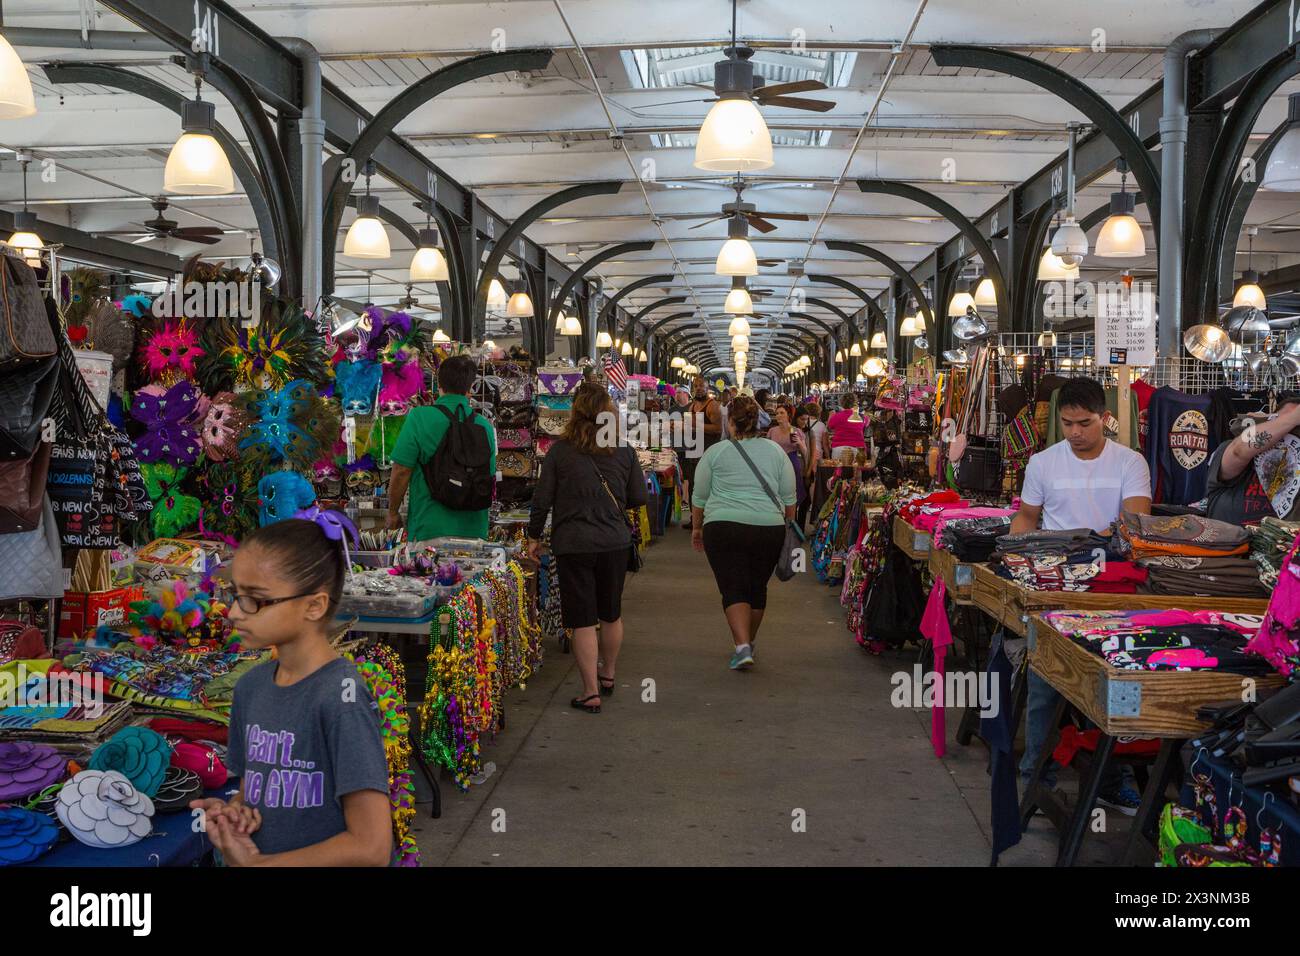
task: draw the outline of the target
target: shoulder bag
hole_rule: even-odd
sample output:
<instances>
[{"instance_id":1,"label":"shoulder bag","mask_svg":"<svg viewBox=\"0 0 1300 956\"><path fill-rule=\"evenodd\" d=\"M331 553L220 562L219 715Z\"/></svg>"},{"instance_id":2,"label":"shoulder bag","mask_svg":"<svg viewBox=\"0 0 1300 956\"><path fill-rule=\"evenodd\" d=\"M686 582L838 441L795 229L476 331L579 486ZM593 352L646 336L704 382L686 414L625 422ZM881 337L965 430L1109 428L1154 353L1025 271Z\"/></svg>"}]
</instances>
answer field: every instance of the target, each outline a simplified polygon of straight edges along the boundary
<instances>
[{"instance_id":1,"label":"shoulder bag","mask_svg":"<svg viewBox=\"0 0 1300 956\"><path fill-rule=\"evenodd\" d=\"M802 551L806 539L804 534L792 520L785 520L785 538L775 572L779 581L789 581L796 572L795 565L797 553ZM744 450L740 442L730 438L731 442L751 470L766 494L776 506L780 515L784 518L785 507L769 485L752 460Z\"/></svg>"},{"instance_id":2,"label":"shoulder bag","mask_svg":"<svg viewBox=\"0 0 1300 956\"><path fill-rule=\"evenodd\" d=\"M607 483L603 475L593 459L589 456L585 456L589 462L606 493L628 527L629 533L628 571L632 573L639 572L643 566L643 559L640 553L639 544L639 536L636 528L628 517L628 512L619 502Z\"/></svg>"}]
</instances>

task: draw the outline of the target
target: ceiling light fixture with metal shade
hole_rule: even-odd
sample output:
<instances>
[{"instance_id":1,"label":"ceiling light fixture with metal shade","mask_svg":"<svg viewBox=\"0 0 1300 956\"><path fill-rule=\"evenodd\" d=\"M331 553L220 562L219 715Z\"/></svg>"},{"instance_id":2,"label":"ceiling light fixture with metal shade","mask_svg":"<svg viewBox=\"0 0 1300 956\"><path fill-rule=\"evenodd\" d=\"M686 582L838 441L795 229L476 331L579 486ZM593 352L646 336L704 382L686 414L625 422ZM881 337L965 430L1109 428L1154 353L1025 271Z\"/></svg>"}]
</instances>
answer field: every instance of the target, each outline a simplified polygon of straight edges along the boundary
<instances>
[{"instance_id":1,"label":"ceiling light fixture with metal shade","mask_svg":"<svg viewBox=\"0 0 1300 956\"><path fill-rule=\"evenodd\" d=\"M887 367L883 359L874 356L867 359L863 367L863 371L865 375L871 378L881 377L885 374Z\"/></svg>"},{"instance_id":2,"label":"ceiling light fixture with metal shade","mask_svg":"<svg viewBox=\"0 0 1300 956\"><path fill-rule=\"evenodd\" d=\"M670 367L676 369L683 369L687 364L686 360L680 356L674 356L670 362ZM625 354L630 354L630 350Z\"/></svg>"},{"instance_id":3,"label":"ceiling light fixture with metal shade","mask_svg":"<svg viewBox=\"0 0 1300 956\"><path fill-rule=\"evenodd\" d=\"M630 341L624 341L620 347L620 354L623 356L631 356L634 350Z\"/></svg>"},{"instance_id":4,"label":"ceiling light fixture with metal shade","mask_svg":"<svg viewBox=\"0 0 1300 956\"><path fill-rule=\"evenodd\" d=\"M40 265L40 254L45 244L35 230L37 225L36 215L28 210L27 177L28 166L32 158L30 154L20 151L17 156L22 169L23 193L23 210L13 215L14 231L7 241L7 245L14 249L28 265L35 267Z\"/></svg>"},{"instance_id":5,"label":"ceiling light fixture with metal shade","mask_svg":"<svg viewBox=\"0 0 1300 956\"><path fill-rule=\"evenodd\" d=\"M1258 227L1251 227L1247 229L1248 243L1248 260L1247 267L1242 274L1234 296L1233 307L1248 306L1261 310L1267 310L1267 297L1259 285L1259 275L1253 268L1253 241L1258 232Z\"/></svg>"},{"instance_id":6,"label":"ceiling light fixture with metal shade","mask_svg":"<svg viewBox=\"0 0 1300 956\"><path fill-rule=\"evenodd\" d=\"M949 301L947 314L951 318L965 316L969 310L976 307L975 297L971 294L971 282L967 279L962 278L957 280L956 288L957 290Z\"/></svg>"},{"instance_id":7,"label":"ceiling light fixture with metal shade","mask_svg":"<svg viewBox=\"0 0 1300 956\"><path fill-rule=\"evenodd\" d=\"M842 364L844 361L844 355L842 350L837 350L834 360L838 364Z\"/></svg>"},{"instance_id":8,"label":"ceiling light fixture with metal shade","mask_svg":"<svg viewBox=\"0 0 1300 956\"><path fill-rule=\"evenodd\" d=\"M487 299L487 311L495 312L499 312L505 309L507 304L507 294L504 286L500 280L494 277L490 282Z\"/></svg>"},{"instance_id":9,"label":"ceiling light fixture with metal shade","mask_svg":"<svg viewBox=\"0 0 1300 956\"><path fill-rule=\"evenodd\" d=\"M343 254L348 257L367 259L388 259L391 254L389 239L384 226L378 217L379 199L370 194L370 181L374 171L374 161L368 161L365 167L366 189L364 196L359 199L357 205L357 216L349 228L345 238Z\"/></svg>"},{"instance_id":10,"label":"ceiling light fixture with metal shade","mask_svg":"<svg viewBox=\"0 0 1300 956\"><path fill-rule=\"evenodd\" d=\"M1227 332L1218 325L1206 324L1198 324L1188 329L1184 334L1184 344L1189 353L1199 360L1213 364L1219 364L1231 355L1233 344Z\"/></svg>"},{"instance_id":11,"label":"ceiling light fixture with metal shade","mask_svg":"<svg viewBox=\"0 0 1300 956\"><path fill-rule=\"evenodd\" d=\"M849 352L849 355L856 358L862 356L862 351L860 345L856 340L851 345Z\"/></svg>"},{"instance_id":12,"label":"ceiling light fixture with metal shade","mask_svg":"<svg viewBox=\"0 0 1300 956\"><path fill-rule=\"evenodd\" d=\"M449 273L445 256L438 246L439 238L438 231L429 224L418 232L417 247L413 255L409 268L409 281L414 282L432 282L449 281Z\"/></svg>"},{"instance_id":13,"label":"ceiling light fixture with metal shade","mask_svg":"<svg viewBox=\"0 0 1300 956\"><path fill-rule=\"evenodd\" d=\"M1069 266L1048 247L1040 259L1036 277L1036 281L1062 281L1077 280L1080 276L1080 271L1078 265Z\"/></svg>"},{"instance_id":14,"label":"ceiling light fixture with metal shade","mask_svg":"<svg viewBox=\"0 0 1300 956\"><path fill-rule=\"evenodd\" d=\"M1075 218L1075 157L1078 129L1077 124L1071 123L1069 127L1069 142L1067 152L1066 189L1066 206L1063 220L1052 236L1050 244L1052 250L1067 267L1079 265L1088 253L1088 240L1086 234Z\"/></svg>"},{"instance_id":15,"label":"ceiling light fixture with metal shade","mask_svg":"<svg viewBox=\"0 0 1300 956\"><path fill-rule=\"evenodd\" d=\"M1260 184L1265 189L1283 192L1300 192L1300 93L1291 93L1288 98L1287 130L1277 142L1271 153Z\"/></svg>"},{"instance_id":16,"label":"ceiling light fixture with metal shade","mask_svg":"<svg viewBox=\"0 0 1300 956\"><path fill-rule=\"evenodd\" d=\"M1268 335L1271 331L1271 326L1265 313L1253 305L1236 306L1227 311L1222 318L1221 327L1226 330L1231 338L1239 342L1248 337L1263 335Z\"/></svg>"},{"instance_id":17,"label":"ceiling light fixture with metal shade","mask_svg":"<svg viewBox=\"0 0 1300 956\"><path fill-rule=\"evenodd\" d=\"M1124 158L1119 158L1115 169L1121 173L1121 190L1111 194L1110 212L1099 234L1095 254L1102 258L1138 258L1146 255L1146 246L1143 231L1134 214L1136 208L1135 195L1127 193L1126 184L1128 166Z\"/></svg>"},{"instance_id":18,"label":"ceiling light fixture with metal shade","mask_svg":"<svg viewBox=\"0 0 1300 956\"><path fill-rule=\"evenodd\" d=\"M969 359L969 355L964 347L960 347L952 350L947 350L942 353L942 357L951 364L958 365L963 365L968 363Z\"/></svg>"},{"instance_id":19,"label":"ceiling light fixture with metal shade","mask_svg":"<svg viewBox=\"0 0 1300 956\"><path fill-rule=\"evenodd\" d=\"M505 313L507 318L519 318L532 317L534 313L533 305L531 299L525 291L518 288L510 297L507 303Z\"/></svg>"},{"instance_id":20,"label":"ceiling light fixture with metal shade","mask_svg":"<svg viewBox=\"0 0 1300 956\"><path fill-rule=\"evenodd\" d=\"M597 348L609 348L613 347L613 337L606 331L600 331L597 336L595 344Z\"/></svg>"},{"instance_id":21,"label":"ceiling light fixture with metal shade","mask_svg":"<svg viewBox=\"0 0 1300 956\"><path fill-rule=\"evenodd\" d=\"M202 69L195 69L195 99L182 103L182 134L172 146L165 164L163 188L166 192L195 195L219 195L232 193L234 189L234 174L228 158L213 134L216 128L214 104L201 100Z\"/></svg>"},{"instance_id":22,"label":"ceiling light fixture with metal shade","mask_svg":"<svg viewBox=\"0 0 1300 956\"><path fill-rule=\"evenodd\" d=\"M728 335L732 336L741 335L749 335L752 330L747 318L742 315L738 315L732 319L728 327Z\"/></svg>"},{"instance_id":23,"label":"ceiling light fixture with metal shade","mask_svg":"<svg viewBox=\"0 0 1300 956\"><path fill-rule=\"evenodd\" d=\"M749 347L749 340L747 335L734 335L731 340L731 347L733 351L746 351Z\"/></svg>"},{"instance_id":24,"label":"ceiling light fixture with metal shade","mask_svg":"<svg viewBox=\"0 0 1300 956\"><path fill-rule=\"evenodd\" d=\"M728 219L728 238L722 247L715 262L715 274L727 276L756 276L758 272L758 264L755 252L747 237L748 223L744 217L738 214Z\"/></svg>"},{"instance_id":25,"label":"ceiling light fixture with metal shade","mask_svg":"<svg viewBox=\"0 0 1300 956\"><path fill-rule=\"evenodd\" d=\"M724 303L724 312L735 315L749 315L753 313L753 301L746 287L744 277L737 276L732 278L732 287L728 294Z\"/></svg>"},{"instance_id":26,"label":"ceiling light fixture with metal shade","mask_svg":"<svg viewBox=\"0 0 1300 956\"><path fill-rule=\"evenodd\" d=\"M900 325L899 334L903 337L915 337L923 335L925 330L923 322L918 322L917 315L906 315Z\"/></svg>"},{"instance_id":27,"label":"ceiling light fixture with metal shade","mask_svg":"<svg viewBox=\"0 0 1300 956\"><path fill-rule=\"evenodd\" d=\"M876 349L883 350L888 348L886 332L878 330L872 336L870 342L870 349Z\"/></svg>"},{"instance_id":28,"label":"ceiling light fixture with metal shade","mask_svg":"<svg viewBox=\"0 0 1300 956\"><path fill-rule=\"evenodd\" d=\"M442 344L449 343L451 340L447 334L440 328L437 328L432 337L432 342L436 344Z\"/></svg>"},{"instance_id":29,"label":"ceiling light fixture with metal shade","mask_svg":"<svg viewBox=\"0 0 1300 956\"><path fill-rule=\"evenodd\" d=\"M955 319L952 325L952 334L961 341L970 341L989 335L989 326L972 305L966 310L965 314Z\"/></svg>"},{"instance_id":30,"label":"ceiling light fixture with metal shade","mask_svg":"<svg viewBox=\"0 0 1300 956\"><path fill-rule=\"evenodd\" d=\"M566 316L565 320L561 333L566 336L580 336L582 333L582 328L580 320L575 316Z\"/></svg>"}]
</instances>

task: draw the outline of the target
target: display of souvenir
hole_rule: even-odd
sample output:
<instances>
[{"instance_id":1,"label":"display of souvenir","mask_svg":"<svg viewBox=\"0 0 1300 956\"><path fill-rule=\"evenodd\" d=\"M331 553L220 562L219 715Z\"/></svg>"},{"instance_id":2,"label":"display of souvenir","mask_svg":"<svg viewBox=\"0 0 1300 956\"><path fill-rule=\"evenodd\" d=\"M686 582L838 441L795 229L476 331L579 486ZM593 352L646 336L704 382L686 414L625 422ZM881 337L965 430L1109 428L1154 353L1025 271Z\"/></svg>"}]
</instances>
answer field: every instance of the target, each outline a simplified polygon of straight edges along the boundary
<instances>
[{"instance_id":1,"label":"display of souvenir","mask_svg":"<svg viewBox=\"0 0 1300 956\"><path fill-rule=\"evenodd\" d=\"M335 368L336 393L341 402L342 411L345 416L369 415L373 412L379 391L383 370L381 364L369 359L340 362Z\"/></svg>"},{"instance_id":2,"label":"display of souvenir","mask_svg":"<svg viewBox=\"0 0 1300 956\"><path fill-rule=\"evenodd\" d=\"M220 462L210 464L197 476L196 483L201 504L198 527L204 535L235 544L258 526L257 504L255 490L245 486L239 470L235 465Z\"/></svg>"},{"instance_id":3,"label":"display of souvenir","mask_svg":"<svg viewBox=\"0 0 1300 956\"><path fill-rule=\"evenodd\" d=\"M297 472L281 471L264 476L258 483L259 513L259 524L263 527L294 516L296 512L311 505L315 500L315 491L310 483Z\"/></svg>"},{"instance_id":4,"label":"display of souvenir","mask_svg":"<svg viewBox=\"0 0 1300 956\"><path fill-rule=\"evenodd\" d=\"M161 785L171 759L172 747L162 735L146 727L130 726L121 729L92 752L88 765L88 770L121 773L138 792L151 799Z\"/></svg>"},{"instance_id":5,"label":"display of souvenir","mask_svg":"<svg viewBox=\"0 0 1300 956\"><path fill-rule=\"evenodd\" d=\"M56 844L61 836L57 825L43 813L19 807L0 808L0 866L17 865L28 863L40 858Z\"/></svg>"},{"instance_id":6,"label":"display of souvenir","mask_svg":"<svg viewBox=\"0 0 1300 956\"><path fill-rule=\"evenodd\" d=\"M149 498L153 505L150 515L150 526L156 536L165 537L175 537L198 520L202 504L197 498L182 491L180 486L187 473L187 469L170 464L141 464L140 469Z\"/></svg>"},{"instance_id":7,"label":"display of souvenir","mask_svg":"<svg viewBox=\"0 0 1300 956\"><path fill-rule=\"evenodd\" d=\"M178 466L189 466L196 463L202 451L197 425L203 395L196 385L187 381L181 381L165 389L161 394L151 388L138 390L130 405L131 416L144 427L144 433L133 439L141 464L166 464Z\"/></svg>"},{"instance_id":8,"label":"display of souvenir","mask_svg":"<svg viewBox=\"0 0 1300 956\"><path fill-rule=\"evenodd\" d=\"M127 846L140 841L152 832L153 803L149 797L137 790L123 774L114 770L102 771L87 768L74 776L60 791L56 812L60 821L79 842L91 847L110 848Z\"/></svg>"},{"instance_id":9,"label":"display of souvenir","mask_svg":"<svg viewBox=\"0 0 1300 956\"><path fill-rule=\"evenodd\" d=\"M203 340L206 353L199 367L200 381L210 393L228 390L261 389L276 391L297 380L324 382L327 376L324 360L326 348L317 325L296 302L283 299L271 299L264 302L258 322L251 328L245 326L239 317L217 318L208 320Z\"/></svg>"},{"instance_id":10,"label":"display of souvenir","mask_svg":"<svg viewBox=\"0 0 1300 956\"><path fill-rule=\"evenodd\" d=\"M238 454L238 442L250 422L245 404L232 392L224 391L218 393L210 399L200 430L200 439L203 451L211 461L221 461L236 458Z\"/></svg>"},{"instance_id":11,"label":"display of souvenir","mask_svg":"<svg viewBox=\"0 0 1300 956\"><path fill-rule=\"evenodd\" d=\"M22 800L45 789L63 779L67 775L66 758L47 745L22 741L2 741L0 745L0 803Z\"/></svg>"},{"instance_id":12,"label":"display of souvenir","mask_svg":"<svg viewBox=\"0 0 1300 956\"><path fill-rule=\"evenodd\" d=\"M205 354L198 329L192 320L186 318L154 319L142 327L138 336L137 361L140 373L145 381L170 386L178 382L193 380L197 374L200 361Z\"/></svg>"},{"instance_id":13,"label":"display of souvenir","mask_svg":"<svg viewBox=\"0 0 1300 956\"><path fill-rule=\"evenodd\" d=\"M316 393L315 386L304 380L296 380L275 391L256 390L245 396L245 409L252 420L239 444L243 463L249 471L258 472L283 463L295 468L308 469L319 456L323 446L334 441L339 427L337 415Z\"/></svg>"}]
</instances>

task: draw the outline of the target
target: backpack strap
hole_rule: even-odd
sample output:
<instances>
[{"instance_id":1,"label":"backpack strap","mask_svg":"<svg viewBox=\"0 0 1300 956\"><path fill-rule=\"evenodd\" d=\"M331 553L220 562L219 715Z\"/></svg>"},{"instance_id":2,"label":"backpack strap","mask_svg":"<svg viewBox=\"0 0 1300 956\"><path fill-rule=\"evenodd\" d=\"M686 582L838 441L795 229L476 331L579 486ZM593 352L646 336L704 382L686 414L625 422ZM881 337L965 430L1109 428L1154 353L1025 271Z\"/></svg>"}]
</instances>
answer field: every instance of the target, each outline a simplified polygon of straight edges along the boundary
<instances>
[{"instance_id":1,"label":"backpack strap","mask_svg":"<svg viewBox=\"0 0 1300 956\"><path fill-rule=\"evenodd\" d=\"M447 417L450 422L461 422L468 421L471 419L465 418L461 418L458 414L454 414L448 407L435 404L432 407L442 412Z\"/></svg>"}]
</instances>

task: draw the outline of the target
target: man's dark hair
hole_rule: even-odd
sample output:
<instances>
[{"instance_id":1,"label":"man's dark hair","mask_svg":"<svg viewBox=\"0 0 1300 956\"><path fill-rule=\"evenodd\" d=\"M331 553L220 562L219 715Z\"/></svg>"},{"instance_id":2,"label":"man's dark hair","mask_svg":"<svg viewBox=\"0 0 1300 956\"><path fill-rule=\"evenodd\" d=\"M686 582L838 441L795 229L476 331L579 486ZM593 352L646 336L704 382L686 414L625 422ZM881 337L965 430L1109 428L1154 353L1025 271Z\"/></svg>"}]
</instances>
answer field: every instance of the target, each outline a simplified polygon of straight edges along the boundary
<instances>
[{"instance_id":1,"label":"man's dark hair","mask_svg":"<svg viewBox=\"0 0 1300 956\"><path fill-rule=\"evenodd\" d=\"M477 375L477 366L472 358L462 355L448 358L440 364L437 374L439 391L446 394L468 395Z\"/></svg>"},{"instance_id":2,"label":"man's dark hair","mask_svg":"<svg viewBox=\"0 0 1300 956\"><path fill-rule=\"evenodd\" d=\"M757 403L760 409L764 409L770 397L770 390L766 389L759 389L754 394L754 399Z\"/></svg>"},{"instance_id":3,"label":"man's dark hair","mask_svg":"<svg viewBox=\"0 0 1300 956\"><path fill-rule=\"evenodd\" d=\"M1058 411L1068 407L1077 408L1100 415L1106 413L1106 397L1102 385L1091 378L1078 377L1070 379L1060 388L1057 401Z\"/></svg>"}]
</instances>

